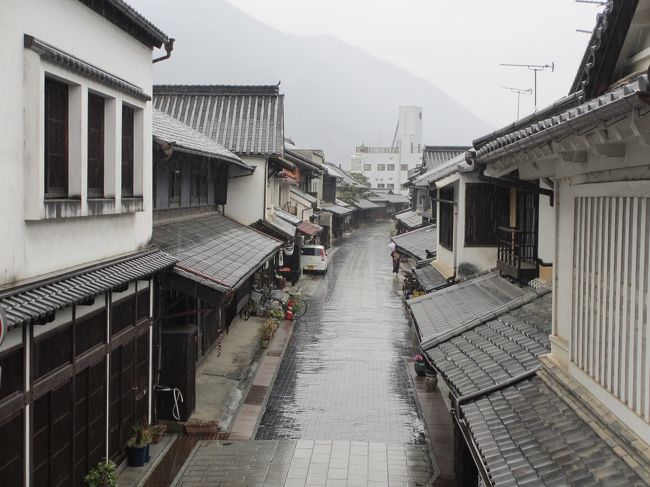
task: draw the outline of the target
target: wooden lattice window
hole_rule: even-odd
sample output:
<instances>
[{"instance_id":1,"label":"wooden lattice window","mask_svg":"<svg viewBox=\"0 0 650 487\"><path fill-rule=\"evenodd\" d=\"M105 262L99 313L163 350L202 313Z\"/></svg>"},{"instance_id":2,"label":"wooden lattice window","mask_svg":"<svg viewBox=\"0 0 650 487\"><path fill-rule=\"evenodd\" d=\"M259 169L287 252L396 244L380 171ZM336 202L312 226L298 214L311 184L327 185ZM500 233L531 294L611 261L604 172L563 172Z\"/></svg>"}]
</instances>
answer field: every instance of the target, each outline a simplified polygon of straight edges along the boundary
<instances>
[{"instance_id":1,"label":"wooden lattice window","mask_svg":"<svg viewBox=\"0 0 650 487\"><path fill-rule=\"evenodd\" d=\"M103 97L90 93L88 95L88 145L87 170L88 168L87 181L88 197L103 197L104 193L104 124L105 102Z\"/></svg>"},{"instance_id":2,"label":"wooden lattice window","mask_svg":"<svg viewBox=\"0 0 650 487\"><path fill-rule=\"evenodd\" d=\"M122 195L128 197L134 195L134 109L123 104L122 109L122 151L121 174L121 181Z\"/></svg>"},{"instance_id":3,"label":"wooden lattice window","mask_svg":"<svg viewBox=\"0 0 650 487\"><path fill-rule=\"evenodd\" d=\"M45 95L44 102L45 110L44 153L45 157L44 166L44 189L46 198L59 198L68 196L68 85L46 77L45 82Z\"/></svg>"},{"instance_id":4,"label":"wooden lattice window","mask_svg":"<svg viewBox=\"0 0 650 487\"><path fill-rule=\"evenodd\" d=\"M454 201L454 189L452 185L448 185L439 189L439 211L440 215L439 224L439 241L441 246L451 251L453 250L454 217L454 205L450 202Z\"/></svg>"}]
</instances>

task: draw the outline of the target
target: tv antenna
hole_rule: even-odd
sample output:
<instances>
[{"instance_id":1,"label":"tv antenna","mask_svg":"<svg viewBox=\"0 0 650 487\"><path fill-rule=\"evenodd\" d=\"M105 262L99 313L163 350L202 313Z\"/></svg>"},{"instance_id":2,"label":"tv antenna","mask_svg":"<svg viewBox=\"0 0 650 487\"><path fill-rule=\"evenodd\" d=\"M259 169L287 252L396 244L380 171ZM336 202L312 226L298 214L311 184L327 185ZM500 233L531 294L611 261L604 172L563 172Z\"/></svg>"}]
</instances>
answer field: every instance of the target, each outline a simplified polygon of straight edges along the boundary
<instances>
[{"instance_id":1,"label":"tv antenna","mask_svg":"<svg viewBox=\"0 0 650 487\"><path fill-rule=\"evenodd\" d=\"M595 5L602 6L606 4L606 2L605 1L597 0L575 0L577 4L578 3L593 4Z\"/></svg>"},{"instance_id":2,"label":"tv antenna","mask_svg":"<svg viewBox=\"0 0 650 487\"><path fill-rule=\"evenodd\" d=\"M504 89L517 94L517 121L519 120L520 110L520 98L522 94L527 95L532 94L533 89L529 88L525 89L510 87L501 87Z\"/></svg>"},{"instance_id":3,"label":"tv antenna","mask_svg":"<svg viewBox=\"0 0 650 487\"><path fill-rule=\"evenodd\" d=\"M576 32L580 33L589 34L589 35L593 34L593 30L585 29L576 29Z\"/></svg>"},{"instance_id":4,"label":"tv antenna","mask_svg":"<svg viewBox=\"0 0 650 487\"><path fill-rule=\"evenodd\" d=\"M540 65L528 64L521 64L503 63L499 64L502 66L515 67L521 67L526 68L534 72L534 102L535 110L537 110L537 75L539 71L547 71L554 72L554 61L549 64Z\"/></svg>"}]
</instances>

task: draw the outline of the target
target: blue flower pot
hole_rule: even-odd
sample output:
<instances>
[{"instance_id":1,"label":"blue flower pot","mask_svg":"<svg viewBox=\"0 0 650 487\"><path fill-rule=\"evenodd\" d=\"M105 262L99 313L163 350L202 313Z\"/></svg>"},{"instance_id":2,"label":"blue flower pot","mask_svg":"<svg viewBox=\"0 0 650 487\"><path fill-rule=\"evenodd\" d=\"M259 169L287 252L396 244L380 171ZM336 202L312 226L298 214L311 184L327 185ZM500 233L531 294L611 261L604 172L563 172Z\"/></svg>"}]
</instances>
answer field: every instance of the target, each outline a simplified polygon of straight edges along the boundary
<instances>
[{"instance_id":1,"label":"blue flower pot","mask_svg":"<svg viewBox=\"0 0 650 487\"><path fill-rule=\"evenodd\" d=\"M140 447L127 447L127 460L128 466L133 467L142 467L145 463L147 446Z\"/></svg>"}]
</instances>

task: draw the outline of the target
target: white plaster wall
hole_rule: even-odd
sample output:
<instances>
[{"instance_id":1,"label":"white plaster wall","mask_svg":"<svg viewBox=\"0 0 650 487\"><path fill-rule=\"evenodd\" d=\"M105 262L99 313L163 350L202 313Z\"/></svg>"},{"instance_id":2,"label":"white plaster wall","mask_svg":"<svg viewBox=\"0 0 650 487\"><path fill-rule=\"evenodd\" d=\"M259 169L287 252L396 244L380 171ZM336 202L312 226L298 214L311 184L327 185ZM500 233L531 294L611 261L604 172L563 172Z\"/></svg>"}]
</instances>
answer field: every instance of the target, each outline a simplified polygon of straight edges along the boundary
<instances>
[{"instance_id":1,"label":"white plaster wall","mask_svg":"<svg viewBox=\"0 0 650 487\"><path fill-rule=\"evenodd\" d=\"M76 0L17 0L0 2L0 64L2 71L0 78L0 128L3 149L0 153L0 208L3 226L0 242L0 284L5 284L124 253L134 250L149 243L151 231L151 143L144 143L151 140L150 103L146 104L143 115L144 130L140 133L143 146L143 194L146 211L130 215L61 219L25 223L25 186L29 189L32 183L24 179L23 168L26 156L31 155L43 144L42 140L25 140L25 126L37 126L32 121L43 115L34 112L34 100L43 94L33 92L33 83L24 83L26 51L23 46L25 33L31 35L134 84L151 94L152 80L151 50ZM37 178L33 183L33 191L38 191L43 182ZM70 25L73 18L74 27L63 28Z\"/></svg>"},{"instance_id":2,"label":"white plaster wall","mask_svg":"<svg viewBox=\"0 0 650 487\"><path fill-rule=\"evenodd\" d=\"M224 210L225 215L244 225L249 225L263 218L265 205L266 169L266 158L251 156L243 156L242 159L247 163L256 167L252 175L229 179L228 190L227 203Z\"/></svg>"}]
</instances>

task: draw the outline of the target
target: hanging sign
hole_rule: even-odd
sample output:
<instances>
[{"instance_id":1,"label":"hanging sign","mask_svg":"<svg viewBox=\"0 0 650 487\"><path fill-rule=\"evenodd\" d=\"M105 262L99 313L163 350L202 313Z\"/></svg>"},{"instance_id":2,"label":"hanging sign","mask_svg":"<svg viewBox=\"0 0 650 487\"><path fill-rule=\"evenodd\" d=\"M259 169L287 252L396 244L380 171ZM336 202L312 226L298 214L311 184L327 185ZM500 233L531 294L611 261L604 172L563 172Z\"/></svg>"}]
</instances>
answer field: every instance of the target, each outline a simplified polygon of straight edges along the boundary
<instances>
[{"instance_id":1,"label":"hanging sign","mask_svg":"<svg viewBox=\"0 0 650 487\"><path fill-rule=\"evenodd\" d=\"M0 345L1 345L5 338L7 331L7 320L6 315L1 305L0 307Z\"/></svg>"}]
</instances>

